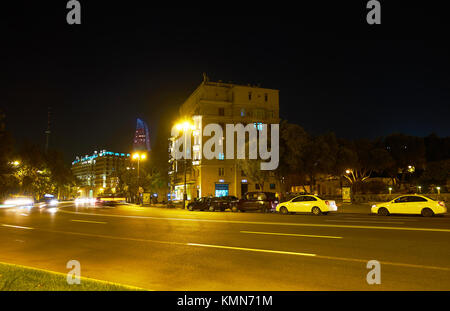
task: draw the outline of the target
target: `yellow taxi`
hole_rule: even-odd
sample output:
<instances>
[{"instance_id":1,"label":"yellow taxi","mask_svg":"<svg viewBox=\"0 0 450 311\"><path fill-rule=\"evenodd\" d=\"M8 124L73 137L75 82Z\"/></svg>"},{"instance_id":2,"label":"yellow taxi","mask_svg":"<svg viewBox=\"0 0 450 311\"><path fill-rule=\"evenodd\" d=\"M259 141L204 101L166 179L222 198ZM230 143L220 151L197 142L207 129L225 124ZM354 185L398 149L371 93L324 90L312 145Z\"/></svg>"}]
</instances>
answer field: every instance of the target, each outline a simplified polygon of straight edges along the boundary
<instances>
[{"instance_id":1,"label":"yellow taxi","mask_svg":"<svg viewBox=\"0 0 450 311\"><path fill-rule=\"evenodd\" d=\"M371 212L383 216L387 216L391 214L414 214L421 215L427 217L433 216L436 214L443 214L447 212L444 201L436 201L424 196L420 195L403 195L396 198L389 202L381 203L376 204L371 206Z\"/></svg>"},{"instance_id":2,"label":"yellow taxi","mask_svg":"<svg viewBox=\"0 0 450 311\"><path fill-rule=\"evenodd\" d=\"M300 212L313 213L311 214L317 215L326 214L331 211L337 211L337 206L334 200L327 200L323 199L316 195L299 195L286 202L279 203L276 207L276 211L284 214Z\"/></svg>"}]
</instances>

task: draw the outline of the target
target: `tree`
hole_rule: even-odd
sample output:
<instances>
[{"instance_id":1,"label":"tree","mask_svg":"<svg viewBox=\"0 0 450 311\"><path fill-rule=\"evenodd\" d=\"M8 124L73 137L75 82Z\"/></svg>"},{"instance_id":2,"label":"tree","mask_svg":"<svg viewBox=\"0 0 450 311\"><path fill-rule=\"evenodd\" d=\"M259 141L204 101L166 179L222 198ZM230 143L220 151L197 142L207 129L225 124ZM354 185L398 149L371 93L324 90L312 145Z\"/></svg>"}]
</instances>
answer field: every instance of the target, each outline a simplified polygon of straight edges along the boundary
<instances>
[{"instance_id":1,"label":"tree","mask_svg":"<svg viewBox=\"0 0 450 311\"><path fill-rule=\"evenodd\" d=\"M128 202L136 202L138 190L139 190L136 170L131 168L125 168L117 172L117 176L119 180L118 188L118 192L124 194Z\"/></svg>"},{"instance_id":2,"label":"tree","mask_svg":"<svg viewBox=\"0 0 450 311\"><path fill-rule=\"evenodd\" d=\"M14 173L15 167L11 164L13 152L13 141L10 133L6 131L5 119L5 115L0 109L0 199L5 199L8 194L14 192L18 191L19 186L19 182L13 173Z\"/></svg>"},{"instance_id":3,"label":"tree","mask_svg":"<svg viewBox=\"0 0 450 311\"><path fill-rule=\"evenodd\" d=\"M310 186L311 192L315 191L318 178L322 175L330 174L335 166L336 160L335 156L336 148L334 140L335 138L333 133L322 135L323 136L310 137L304 148L303 159L304 167L304 171L308 178Z\"/></svg>"},{"instance_id":4,"label":"tree","mask_svg":"<svg viewBox=\"0 0 450 311\"><path fill-rule=\"evenodd\" d=\"M394 167L394 162L388 151L383 148L378 139L373 141L366 139L359 139L346 144L343 148L349 149L348 160L348 166L344 171L343 175L349 182L352 186L353 192L357 193L361 188L363 183L367 181L371 177L374 172L382 173Z\"/></svg>"},{"instance_id":5,"label":"tree","mask_svg":"<svg viewBox=\"0 0 450 311\"><path fill-rule=\"evenodd\" d=\"M50 171L50 177L51 181L55 186L58 198L62 197L63 192L67 193L69 191L68 187L75 185L75 178L72 173L69 167L65 164L63 159L63 155L59 152L53 150L46 153L45 160L47 165Z\"/></svg>"},{"instance_id":6,"label":"tree","mask_svg":"<svg viewBox=\"0 0 450 311\"><path fill-rule=\"evenodd\" d=\"M450 179L450 159L445 159L447 160L437 161L431 162L427 164L426 168L421 176L420 175L419 181L424 188L424 189L432 185L446 185L448 180Z\"/></svg>"},{"instance_id":7,"label":"tree","mask_svg":"<svg viewBox=\"0 0 450 311\"><path fill-rule=\"evenodd\" d=\"M305 150L305 145L308 143L309 137L305 130L297 124L291 124L284 120L280 124L280 129L279 152L280 158L279 165L275 173L276 173L282 189L282 193L287 192L292 186L300 184L304 185L306 182L303 158Z\"/></svg>"},{"instance_id":8,"label":"tree","mask_svg":"<svg viewBox=\"0 0 450 311\"><path fill-rule=\"evenodd\" d=\"M400 188L404 186L406 178L411 172L410 168L418 169L424 167L426 162L425 154L426 156L424 140L422 138L400 134L391 134L385 138L384 142L386 150L388 151L395 163L395 170L391 170L391 176L400 175ZM396 180L397 180L397 177L391 177Z\"/></svg>"}]
</instances>

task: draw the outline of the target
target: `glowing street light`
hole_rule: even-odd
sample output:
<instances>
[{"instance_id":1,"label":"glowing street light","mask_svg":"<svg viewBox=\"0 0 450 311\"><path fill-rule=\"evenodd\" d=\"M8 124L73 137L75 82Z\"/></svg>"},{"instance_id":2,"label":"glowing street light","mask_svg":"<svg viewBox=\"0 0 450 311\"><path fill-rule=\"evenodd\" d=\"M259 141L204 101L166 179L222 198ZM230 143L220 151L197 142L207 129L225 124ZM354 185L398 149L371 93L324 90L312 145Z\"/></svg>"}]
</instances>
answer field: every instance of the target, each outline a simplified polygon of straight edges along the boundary
<instances>
[{"instance_id":1,"label":"glowing street light","mask_svg":"<svg viewBox=\"0 0 450 311\"><path fill-rule=\"evenodd\" d=\"M196 128L195 127L194 125L188 121L184 121L177 124L175 126L178 131L183 131L184 133L184 140L185 138L184 145L184 154L185 152L184 161L184 184L183 203L183 207L186 208L187 192L187 184L186 175L187 167L186 169L187 163L187 147L186 149L187 141L187 134L189 130L192 131Z\"/></svg>"},{"instance_id":2,"label":"glowing street light","mask_svg":"<svg viewBox=\"0 0 450 311\"><path fill-rule=\"evenodd\" d=\"M141 160L145 160L147 156L145 155L147 154L143 153L136 152L132 155L132 159L135 160L137 160L138 168L138 177L137 175L138 183L138 187L140 187L139 183L140 179L140 162Z\"/></svg>"},{"instance_id":3,"label":"glowing street light","mask_svg":"<svg viewBox=\"0 0 450 311\"><path fill-rule=\"evenodd\" d=\"M389 190L389 194L392 194L392 187L389 187L388 190Z\"/></svg>"},{"instance_id":4,"label":"glowing street light","mask_svg":"<svg viewBox=\"0 0 450 311\"><path fill-rule=\"evenodd\" d=\"M438 191L438 195L440 195L440 193L441 187L437 186L439 187L436 187L437 191Z\"/></svg>"},{"instance_id":5,"label":"glowing street light","mask_svg":"<svg viewBox=\"0 0 450 311\"><path fill-rule=\"evenodd\" d=\"M418 186L418 192L421 193L421 191L422 187L420 186Z\"/></svg>"},{"instance_id":6,"label":"glowing street light","mask_svg":"<svg viewBox=\"0 0 450 311\"><path fill-rule=\"evenodd\" d=\"M139 170L140 162L141 160L145 160L147 156L145 155L147 154L143 153L136 152L132 155L132 159L135 160L137 160L138 166L138 178L139 180L139 176L140 168Z\"/></svg>"}]
</instances>

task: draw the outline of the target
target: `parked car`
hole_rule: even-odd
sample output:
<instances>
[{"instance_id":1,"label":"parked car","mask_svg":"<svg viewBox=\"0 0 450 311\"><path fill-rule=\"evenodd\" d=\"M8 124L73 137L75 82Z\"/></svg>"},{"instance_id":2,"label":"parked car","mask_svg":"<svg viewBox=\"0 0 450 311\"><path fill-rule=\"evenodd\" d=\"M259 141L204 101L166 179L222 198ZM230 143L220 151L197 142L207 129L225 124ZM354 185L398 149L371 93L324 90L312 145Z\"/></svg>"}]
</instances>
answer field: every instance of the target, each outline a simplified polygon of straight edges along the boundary
<instances>
[{"instance_id":1,"label":"parked car","mask_svg":"<svg viewBox=\"0 0 450 311\"><path fill-rule=\"evenodd\" d=\"M196 199L192 202L191 202L187 205L187 209L191 211L196 210L201 210L201 211L205 210L209 210L211 202L212 197L202 197Z\"/></svg>"},{"instance_id":2,"label":"parked car","mask_svg":"<svg viewBox=\"0 0 450 311\"><path fill-rule=\"evenodd\" d=\"M295 197L288 201L277 204L276 211L284 214L301 212L310 213L317 215L326 214L331 211L337 211L337 206L334 200L327 200L323 199L316 195L301 195Z\"/></svg>"},{"instance_id":3,"label":"parked car","mask_svg":"<svg viewBox=\"0 0 450 311\"><path fill-rule=\"evenodd\" d=\"M419 195L404 195L396 198L389 202L381 203L376 204L371 207L371 212L382 216L387 216L391 214L414 214L421 215L426 217L433 216L436 214L443 214L447 212L447 209L443 201L436 201L429 198L425 196Z\"/></svg>"},{"instance_id":4,"label":"parked car","mask_svg":"<svg viewBox=\"0 0 450 311\"><path fill-rule=\"evenodd\" d=\"M238 197L232 196L225 196L221 197L215 197L211 199L209 210L212 211L224 211L227 209L229 209L233 211L237 211L237 205L239 201Z\"/></svg>"},{"instance_id":5,"label":"parked car","mask_svg":"<svg viewBox=\"0 0 450 311\"><path fill-rule=\"evenodd\" d=\"M269 192L249 192L245 194L243 199L239 200L237 204L237 209L242 212L248 211L252 211L269 212L274 211L279 201L278 200L275 193Z\"/></svg>"}]
</instances>

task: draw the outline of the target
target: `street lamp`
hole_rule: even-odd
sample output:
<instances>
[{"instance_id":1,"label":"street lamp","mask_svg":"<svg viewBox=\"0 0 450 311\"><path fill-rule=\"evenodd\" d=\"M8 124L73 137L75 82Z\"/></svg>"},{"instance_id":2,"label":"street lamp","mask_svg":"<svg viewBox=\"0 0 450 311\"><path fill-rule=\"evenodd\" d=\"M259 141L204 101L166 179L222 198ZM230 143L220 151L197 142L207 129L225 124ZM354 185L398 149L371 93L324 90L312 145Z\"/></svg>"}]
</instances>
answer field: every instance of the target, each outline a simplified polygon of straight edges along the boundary
<instances>
[{"instance_id":1,"label":"street lamp","mask_svg":"<svg viewBox=\"0 0 450 311\"><path fill-rule=\"evenodd\" d=\"M187 166L187 147L186 149L187 141L187 134L189 130L193 130L196 128L189 121L185 121L177 124L175 126L178 131L183 131L184 135L184 182L183 203L183 208L186 208L187 192L187 180L186 176Z\"/></svg>"},{"instance_id":2,"label":"street lamp","mask_svg":"<svg viewBox=\"0 0 450 311\"><path fill-rule=\"evenodd\" d=\"M389 190L389 194L392 194L392 187L389 187L388 190Z\"/></svg>"},{"instance_id":3,"label":"street lamp","mask_svg":"<svg viewBox=\"0 0 450 311\"><path fill-rule=\"evenodd\" d=\"M438 191L438 195L440 195L440 193L441 187L437 186L439 187L436 187L437 191Z\"/></svg>"},{"instance_id":4,"label":"street lamp","mask_svg":"<svg viewBox=\"0 0 450 311\"><path fill-rule=\"evenodd\" d=\"M137 176L138 182L138 190L139 192L140 182L140 161L146 159L146 154L144 153L135 152L132 156L133 161L134 160L137 160L138 168L138 172ZM139 204L140 202L140 197L139 199Z\"/></svg>"},{"instance_id":5,"label":"street lamp","mask_svg":"<svg viewBox=\"0 0 450 311\"><path fill-rule=\"evenodd\" d=\"M423 187L419 186L418 187L418 192L421 193L421 188Z\"/></svg>"}]
</instances>

